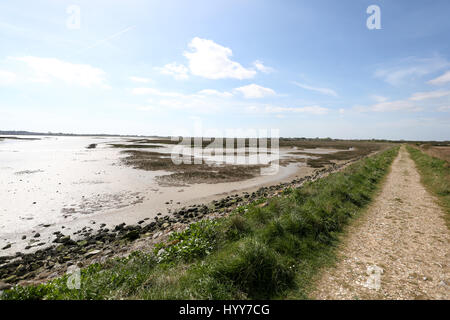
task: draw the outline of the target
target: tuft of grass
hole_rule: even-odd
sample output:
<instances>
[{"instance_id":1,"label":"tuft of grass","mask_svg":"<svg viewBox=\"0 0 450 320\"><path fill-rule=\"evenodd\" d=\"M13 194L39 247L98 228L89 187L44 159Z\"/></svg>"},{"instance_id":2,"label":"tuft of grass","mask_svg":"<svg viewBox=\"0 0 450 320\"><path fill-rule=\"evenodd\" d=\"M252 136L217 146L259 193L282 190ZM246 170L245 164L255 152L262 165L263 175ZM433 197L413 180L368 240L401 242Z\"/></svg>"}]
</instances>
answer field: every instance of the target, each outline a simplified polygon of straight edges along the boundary
<instances>
[{"instance_id":1,"label":"tuft of grass","mask_svg":"<svg viewBox=\"0 0 450 320\"><path fill-rule=\"evenodd\" d=\"M64 285L67 278L63 277L43 285L24 287L17 286L3 293L2 299L218 299L306 299L314 277L321 268L332 261L339 234L352 218L358 215L369 204L398 151L397 147L360 161L339 172L296 189L289 189L277 198L259 200L237 209L229 216L211 220L206 220L191 224L185 231L171 234L167 241L156 246L153 253L136 253L127 258L110 260L105 264L91 266L81 271L81 290L70 290Z\"/></svg>"},{"instance_id":2,"label":"tuft of grass","mask_svg":"<svg viewBox=\"0 0 450 320\"><path fill-rule=\"evenodd\" d=\"M168 243L160 243L155 246L154 252L157 257L158 262L169 262L177 260L183 260L188 262L205 256L211 253L215 248L217 241L217 229L220 221L212 220L204 220L199 222L191 224L186 230L180 233L172 233L169 237Z\"/></svg>"},{"instance_id":3,"label":"tuft of grass","mask_svg":"<svg viewBox=\"0 0 450 320\"><path fill-rule=\"evenodd\" d=\"M293 284L294 273L287 262L286 264L284 257L271 248L267 243L256 238L246 238L236 246L229 250L229 255L223 257L215 262L209 273L218 283L229 284L236 287L237 290L243 292L249 299L267 299L279 295L286 289Z\"/></svg>"},{"instance_id":4,"label":"tuft of grass","mask_svg":"<svg viewBox=\"0 0 450 320\"><path fill-rule=\"evenodd\" d=\"M446 213L445 219L448 228L450 228L450 164L448 161L431 156L412 146L407 146L407 149L412 158L415 162L421 176L421 181L429 191L437 197L439 203Z\"/></svg>"}]
</instances>

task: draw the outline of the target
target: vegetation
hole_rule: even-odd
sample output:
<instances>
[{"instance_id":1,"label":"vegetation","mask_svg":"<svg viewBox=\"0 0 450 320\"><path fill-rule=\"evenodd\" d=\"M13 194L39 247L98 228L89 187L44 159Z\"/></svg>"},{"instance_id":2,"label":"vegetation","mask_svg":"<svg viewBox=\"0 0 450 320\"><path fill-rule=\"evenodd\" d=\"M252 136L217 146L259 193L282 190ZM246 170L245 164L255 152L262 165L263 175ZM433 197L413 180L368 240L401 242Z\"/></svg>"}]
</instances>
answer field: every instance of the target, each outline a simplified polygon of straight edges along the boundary
<instances>
[{"instance_id":1,"label":"vegetation","mask_svg":"<svg viewBox=\"0 0 450 320\"><path fill-rule=\"evenodd\" d=\"M415 162L421 175L422 182L429 190L433 194L437 197L440 204L446 212L446 222L448 227L450 228L450 163L442 159L436 158L424 153L415 147L407 146L407 149Z\"/></svg>"},{"instance_id":2,"label":"vegetation","mask_svg":"<svg viewBox=\"0 0 450 320\"><path fill-rule=\"evenodd\" d=\"M69 275L44 284L26 287L15 287L3 292L2 299L229 299L308 299L308 293L314 276L320 268L332 261L334 249L338 241L338 236L350 219L361 213L373 197L398 151L397 147L360 161L339 172L296 189L286 189L280 197L259 200L249 205L238 207L230 216L191 224L185 231L172 234L167 242L156 246L152 253L134 253L127 258L113 259L104 264L94 264L81 271L81 289L70 290L66 285Z\"/></svg>"}]
</instances>

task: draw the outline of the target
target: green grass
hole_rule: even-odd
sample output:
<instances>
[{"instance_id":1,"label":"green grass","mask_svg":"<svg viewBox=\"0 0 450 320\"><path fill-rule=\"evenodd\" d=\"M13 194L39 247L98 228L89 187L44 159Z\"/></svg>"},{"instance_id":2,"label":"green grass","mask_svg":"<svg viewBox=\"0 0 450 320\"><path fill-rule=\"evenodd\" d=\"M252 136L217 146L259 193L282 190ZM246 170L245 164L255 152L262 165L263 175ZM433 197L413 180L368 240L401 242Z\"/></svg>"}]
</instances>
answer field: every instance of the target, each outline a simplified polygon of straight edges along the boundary
<instances>
[{"instance_id":1,"label":"green grass","mask_svg":"<svg viewBox=\"0 0 450 320\"><path fill-rule=\"evenodd\" d=\"M167 242L156 246L152 253L133 253L130 257L111 260L102 265L95 264L81 271L81 289L72 291L66 287L67 275L43 285L24 287L15 287L3 293L2 299L223 299L307 299L314 277L321 268L333 261L336 244L345 225L364 210L374 196L398 151L397 147L360 161L339 172L297 189L286 189L281 197L259 200L252 204L237 208L230 216L191 224L185 231L172 234ZM268 202L262 207L261 202Z\"/></svg>"},{"instance_id":2,"label":"green grass","mask_svg":"<svg viewBox=\"0 0 450 320\"><path fill-rule=\"evenodd\" d=\"M421 176L421 180L428 190L438 198L439 203L446 213L445 219L447 225L450 229L450 166L449 162L444 160L433 157L425 153L414 147L407 146L408 151L415 162Z\"/></svg>"}]
</instances>

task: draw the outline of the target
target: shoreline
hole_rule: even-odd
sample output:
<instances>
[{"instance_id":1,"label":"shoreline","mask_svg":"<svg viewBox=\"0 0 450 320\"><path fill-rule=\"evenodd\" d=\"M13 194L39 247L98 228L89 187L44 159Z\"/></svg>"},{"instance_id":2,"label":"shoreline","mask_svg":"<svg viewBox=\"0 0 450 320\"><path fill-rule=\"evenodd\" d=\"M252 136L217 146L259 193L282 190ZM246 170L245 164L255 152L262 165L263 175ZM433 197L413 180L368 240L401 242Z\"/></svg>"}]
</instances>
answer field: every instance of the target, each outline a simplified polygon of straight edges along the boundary
<instances>
[{"instance_id":1,"label":"shoreline","mask_svg":"<svg viewBox=\"0 0 450 320\"><path fill-rule=\"evenodd\" d=\"M141 250L149 250L157 243L163 241L173 232L178 232L183 230L191 223L206 219L212 219L226 215L233 211L238 206L253 202L278 196L285 188L302 186L304 183L317 180L331 173L339 171L353 163L371 155L347 161L343 161L320 169L314 169L312 174L286 182L281 182L275 185L263 186L252 192L243 191L239 194L229 195L205 204L195 204L191 206L182 208L171 215L158 215L152 219L146 218L133 225L121 223L109 228L103 225L96 231L85 226L77 232L77 238L65 235L58 231L54 233L56 238L50 246L39 249L32 253L17 252L13 255L0 257L0 278L6 286L11 286L16 284L25 285L41 283L62 275L71 267L75 266L80 268L98 262L103 262L110 258L124 256L134 251Z\"/></svg>"},{"instance_id":2,"label":"shoreline","mask_svg":"<svg viewBox=\"0 0 450 320\"><path fill-rule=\"evenodd\" d=\"M172 216L173 213L185 207L193 206L199 203L208 203L230 195L247 193L251 193L262 187L267 187L279 183L288 182L296 178L300 178L312 173L314 169L297 162L289 167L279 167L284 171L275 175L265 177L261 176L237 182L230 182L215 184L195 185L191 191L191 186L183 187L184 192L177 191L177 187L169 187L170 190L165 190L163 194L159 193L156 200L151 200L140 194L136 194L136 203L122 207L112 208L97 213L85 214L79 214L75 219L66 221L59 221L55 223L42 223L37 226L33 226L24 232L18 232L2 233L3 243L0 247L0 257L12 255L18 252L29 253L44 249L52 244L56 233L61 232L75 240L81 240L80 230L88 230L96 232L103 228L113 228L117 225L124 223L129 224L135 224L146 219L154 219L158 214ZM195 191L203 196L194 196L194 191Z\"/></svg>"}]
</instances>

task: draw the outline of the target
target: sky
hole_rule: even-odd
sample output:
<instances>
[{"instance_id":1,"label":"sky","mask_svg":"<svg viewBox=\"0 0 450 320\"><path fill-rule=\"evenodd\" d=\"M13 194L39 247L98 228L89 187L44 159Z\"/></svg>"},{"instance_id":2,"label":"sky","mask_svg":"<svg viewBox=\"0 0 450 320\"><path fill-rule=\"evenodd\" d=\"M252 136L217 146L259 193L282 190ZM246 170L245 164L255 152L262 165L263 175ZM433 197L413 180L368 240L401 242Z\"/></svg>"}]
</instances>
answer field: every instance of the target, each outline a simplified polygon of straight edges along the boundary
<instances>
[{"instance_id":1,"label":"sky","mask_svg":"<svg viewBox=\"0 0 450 320\"><path fill-rule=\"evenodd\" d=\"M95 1L65 0L15 1L0 1L0 130L22 130L46 132L158 135L250 136L277 129L282 137L319 137L369 139L450 140L450 2L446 0L421 1L409 0L386 1L362 0L268 1L264 0L182 1L99 0ZM368 10L374 6L380 10Z\"/></svg>"}]
</instances>

